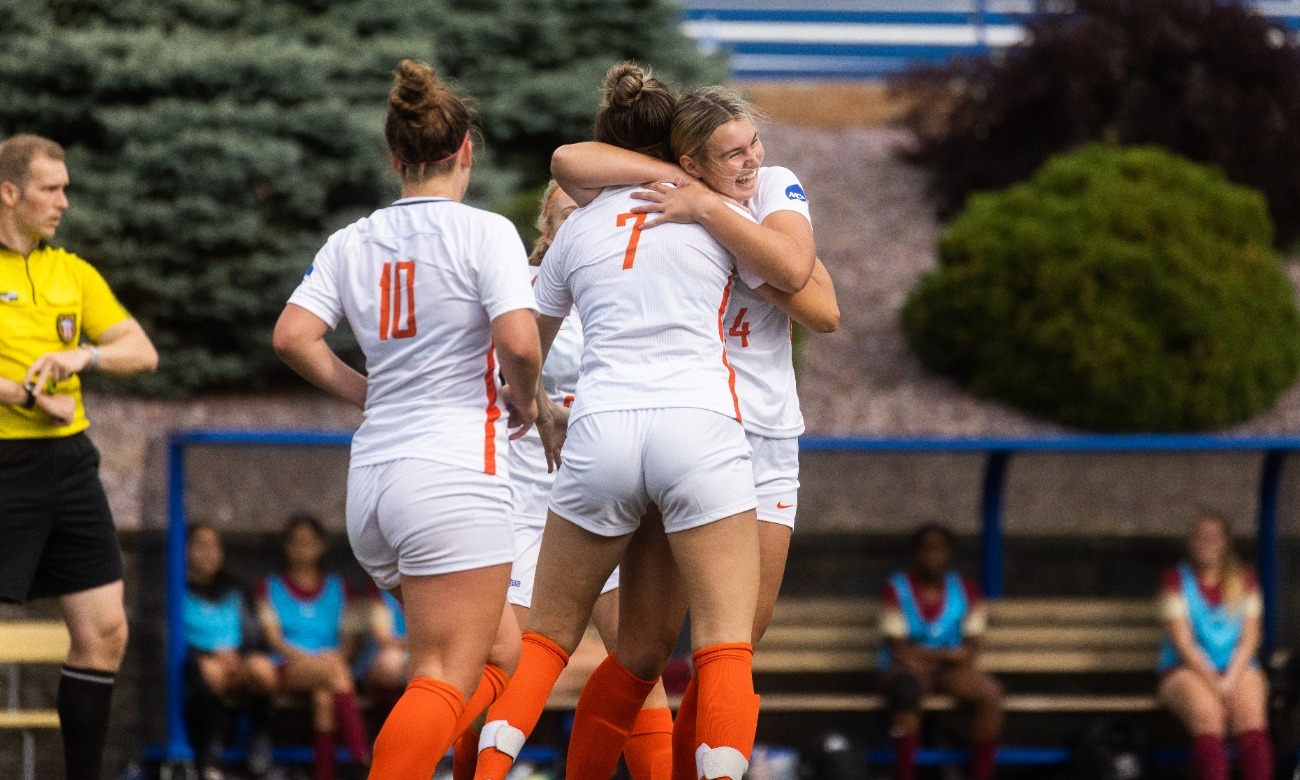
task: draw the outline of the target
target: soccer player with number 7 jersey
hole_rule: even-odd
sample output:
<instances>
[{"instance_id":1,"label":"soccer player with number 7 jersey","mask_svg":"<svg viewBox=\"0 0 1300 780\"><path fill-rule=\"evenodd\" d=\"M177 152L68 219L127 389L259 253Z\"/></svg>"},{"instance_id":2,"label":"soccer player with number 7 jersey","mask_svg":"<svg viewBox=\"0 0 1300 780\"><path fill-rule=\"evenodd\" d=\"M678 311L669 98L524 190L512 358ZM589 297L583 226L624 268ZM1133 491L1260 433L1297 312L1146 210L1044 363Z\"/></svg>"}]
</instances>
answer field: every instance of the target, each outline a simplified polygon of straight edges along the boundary
<instances>
[{"instance_id":1,"label":"soccer player with number 7 jersey","mask_svg":"<svg viewBox=\"0 0 1300 780\"><path fill-rule=\"evenodd\" d=\"M484 670L496 636L519 636L501 628L514 544L509 517L510 491L505 472L506 420L522 434L534 420L541 359L526 254L514 227L503 217L462 205L472 165L471 118L464 104L427 65L404 59L389 97L385 134L392 165L402 178L402 199L334 234L320 251L277 323L274 343L283 360L310 382L365 410L365 419L353 439L347 497L347 531L355 556L378 585L400 599L407 615L410 684L386 721L375 743L371 776L388 780L427 780L453 741L489 702L500 670ZM346 316L366 356L366 377L344 365L322 338ZM498 388L498 370L508 383Z\"/></svg>"},{"instance_id":2,"label":"soccer player with number 7 jersey","mask_svg":"<svg viewBox=\"0 0 1300 780\"><path fill-rule=\"evenodd\" d=\"M792 364L791 317L815 331L828 333L837 327L839 314L832 281L815 254L807 197L797 177L785 167L763 167L765 154L756 125L756 112L736 92L720 87L705 87L681 97L675 109L670 141L676 165L610 145L588 142L559 148L553 158L553 175L582 204L601 188L643 182L670 182L680 186L650 183L631 197L651 201L632 210L651 217L642 225L647 238L667 222L699 223L740 261L768 259L768 267L779 271L755 284L735 283L724 320L727 354L737 375L736 388L748 441L752 448L753 477L758 499L761 577L752 640L756 645L769 623L782 580L796 513L799 469L797 437L804 431ZM697 685L693 679L684 696L674 727L674 767L677 780L692 778ZM590 723L610 720L603 708L590 713L581 706L575 718L574 741L584 739ZM796 293L788 292L790 270L811 266L812 274ZM624 594L635 593L639 584L625 572ZM752 220L737 214L730 203L744 203ZM660 613L670 624L681 617L665 607ZM616 655L631 652L621 637ZM619 745L609 743L607 751L615 755Z\"/></svg>"},{"instance_id":3,"label":"soccer player with number 7 jersey","mask_svg":"<svg viewBox=\"0 0 1300 780\"><path fill-rule=\"evenodd\" d=\"M631 187L609 188L569 217L548 253L535 286L544 351L573 305L583 321L585 345L561 466L552 490L519 670L487 717L476 778L503 780L582 633L605 578L621 562L647 505L657 505L692 615L692 644L700 677L697 762L704 777L740 779L747 767L759 711L753 689L750 639L758 589L758 540L752 472L722 330L736 262L704 229L691 224L641 232ZM604 102L596 120L596 139L662 155L674 101L666 88L633 64L616 66L606 77ZM666 655L649 665L606 659L603 676L631 693L622 700L632 721L662 668ZM568 777L596 778L611 774L588 765L575 744L569 753ZM761 269L740 269L756 287ZM539 409L539 426L548 421L549 408Z\"/></svg>"}]
</instances>

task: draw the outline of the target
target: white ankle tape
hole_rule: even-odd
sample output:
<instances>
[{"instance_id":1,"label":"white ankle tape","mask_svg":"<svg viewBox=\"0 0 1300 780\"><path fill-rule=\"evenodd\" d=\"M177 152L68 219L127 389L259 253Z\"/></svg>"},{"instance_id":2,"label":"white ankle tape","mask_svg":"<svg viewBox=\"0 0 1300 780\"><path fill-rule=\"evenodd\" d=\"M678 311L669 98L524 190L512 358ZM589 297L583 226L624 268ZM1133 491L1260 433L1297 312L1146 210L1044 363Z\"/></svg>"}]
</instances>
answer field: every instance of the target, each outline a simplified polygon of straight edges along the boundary
<instances>
[{"instance_id":1,"label":"white ankle tape","mask_svg":"<svg viewBox=\"0 0 1300 780\"><path fill-rule=\"evenodd\" d=\"M512 726L506 720L497 720L485 724L481 732L479 743L479 752L489 748L494 748L512 758L516 758L526 741L526 736L521 730Z\"/></svg>"},{"instance_id":2,"label":"white ankle tape","mask_svg":"<svg viewBox=\"0 0 1300 780\"><path fill-rule=\"evenodd\" d=\"M732 780L741 780L750 765L741 752L731 747L725 746L714 748L702 743L696 750L696 775L707 780L721 780L726 777Z\"/></svg>"}]
</instances>

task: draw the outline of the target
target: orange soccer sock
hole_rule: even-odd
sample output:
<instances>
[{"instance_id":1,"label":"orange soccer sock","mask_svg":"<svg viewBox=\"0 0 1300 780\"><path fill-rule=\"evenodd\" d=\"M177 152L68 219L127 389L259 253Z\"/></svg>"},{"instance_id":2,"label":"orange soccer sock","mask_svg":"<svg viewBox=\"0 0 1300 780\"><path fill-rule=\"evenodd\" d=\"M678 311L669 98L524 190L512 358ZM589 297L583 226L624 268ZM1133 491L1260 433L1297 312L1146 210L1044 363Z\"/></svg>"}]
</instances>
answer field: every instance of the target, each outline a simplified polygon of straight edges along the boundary
<instances>
[{"instance_id":1,"label":"orange soccer sock","mask_svg":"<svg viewBox=\"0 0 1300 780\"><path fill-rule=\"evenodd\" d=\"M464 712L456 727L457 736L468 729L479 715L501 696L509 681L509 676L497 666L489 663L485 667L475 692L469 699Z\"/></svg>"},{"instance_id":2,"label":"orange soccer sock","mask_svg":"<svg viewBox=\"0 0 1300 780\"><path fill-rule=\"evenodd\" d=\"M409 683L406 691L390 713L379 733L374 746L371 777L396 780L431 777L456 736L455 727L465 708L466 700L459 690L445 682L428 677L417 677Z\"/></svg>"},{"instance_id":3,"label":"orange soccer sock","mask_svg":"<svg viewBox=\"0 0 1300 780\"><path fill-rule=\"evenodd\" d=\"M754 694L752 672L753 649L751 643L725 643L704 648L693 654L699 683L696 726L697 776L712 780L723 778L741 780L752 752L759 711L759 697Z\"/></svg>"},{"instance_id":4,"label":"orange soccer sock","mask_svg":"<svg viewBox=\"0 0 1300 780\"><path fill-rule=\"evenodd\" d=\"M528 736L536 725L553 687L569 660L568 654L554 642L537 633L525 632L522 637L522 647L520 663L504 692L488 710L486 730L496 728L501 721ZM492 746L480 749L475 776L476 780L503 780L513 763L514 757Z\"/></svg>"},{"instance_id":5,"label":"orange soccer sock","mask_svg":"<svg viewBox=\"0 0 1300 780\"><path fill-rule=\"evenodd\" d=\"M575 714L566 765L566 778L609 778L617 769L618 761L644 701L654 687L655 681L638 678L626 669L611 653L593 672L582 691Z\"/></svg>"},{"instance_id":6,"label":"orange soccer sock","mask_svg":"<svg viewBox=\"0 0 1300 780\"><path fill-rule=\"evenodd\" d=\"M671 711L666 707L641 709L624 748L624 758L632 780L671 780L673 772L673 737L674 723Z\"/></svg>"},{"instance_id":7,"label":"orange soccer sock","mask_svg":"<svg viewBox=\"0 0 1300 780\"><path fill-rule=\"evenodd\" d=\"M452 776L453 780L472 780L477 767L478 749L480 734L472 728L464 730L453 746L453 755Z\"/></svg>"},{"instance_id":8,"label":"orange soccer sock","mask_svg":"<svg viewBox=\"0 0 1300 780\"><path fill-rule=\"evenodd\" d=\"M694 754L698 695L698 676L692 676L684 693L673 723L672 738L672 780L697 780Z\"/></svg>"},{"instance_id":9,"label":"orange soccer sock","mask_svg":"<svg viewBox=\"0 0 1300 780\"><path fill-rule=\"evenodd\" d=\"M459 736L453 746L453 780L472 780L476 767L478 751L479 732L472 728L473 721L494 701L501 695L509 679L505 672L493 664L487 664L474 693L471 697L456 727Z\"/></svg>"}]
</instances>

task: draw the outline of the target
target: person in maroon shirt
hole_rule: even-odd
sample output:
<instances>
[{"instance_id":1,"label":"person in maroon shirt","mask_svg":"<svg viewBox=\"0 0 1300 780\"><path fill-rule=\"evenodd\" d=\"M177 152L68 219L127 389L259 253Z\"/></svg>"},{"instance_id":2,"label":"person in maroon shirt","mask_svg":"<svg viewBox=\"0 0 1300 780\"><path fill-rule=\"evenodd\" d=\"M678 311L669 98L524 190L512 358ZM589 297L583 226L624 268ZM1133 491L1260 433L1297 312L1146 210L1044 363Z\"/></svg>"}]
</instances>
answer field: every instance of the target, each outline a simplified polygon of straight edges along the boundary
<instances>
[{"instance_id":1,"label":"person in maroon shirt","mask_svg":"<svg viewBox=\"0 0 1300 780\"><path fill-rule=\"evenodd\" d=\"M908 569L891 574L883 591L881 626L881 685L890 709L890 732L896 756L897 780L914 780L923 695L933 692L949 694L973 710L971 780L989 780L993 775L1003 721L1002 686L995 678L974 665L987 619L978 588L953 568L954 540L951 530L939 524L926 524L913 533L910 543L912 563Z\"/></svg>"}]
</instances>

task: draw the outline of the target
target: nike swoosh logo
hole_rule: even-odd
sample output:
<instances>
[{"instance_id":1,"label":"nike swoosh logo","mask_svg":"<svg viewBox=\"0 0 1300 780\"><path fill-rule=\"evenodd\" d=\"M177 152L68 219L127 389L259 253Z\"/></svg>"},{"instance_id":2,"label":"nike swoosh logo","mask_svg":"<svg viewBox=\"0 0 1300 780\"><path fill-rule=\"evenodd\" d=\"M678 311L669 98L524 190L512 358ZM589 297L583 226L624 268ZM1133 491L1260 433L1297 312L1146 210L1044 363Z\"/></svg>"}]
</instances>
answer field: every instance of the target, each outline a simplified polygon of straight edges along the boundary
<instances>
[{"instance_id":1,"label":"nike swoosh logo","mask_svg":"<svg viewBox=\"0 0 1300 780\"><path fill-rule=\"evenodd\" d=\"M786 509L790 508L794 506L793 504L785 504L781 502L777 502L776 507L779 509Z\"/></svg>"}]
</instances>

